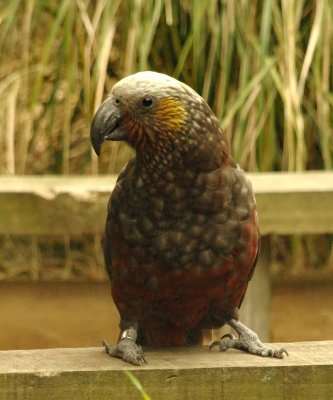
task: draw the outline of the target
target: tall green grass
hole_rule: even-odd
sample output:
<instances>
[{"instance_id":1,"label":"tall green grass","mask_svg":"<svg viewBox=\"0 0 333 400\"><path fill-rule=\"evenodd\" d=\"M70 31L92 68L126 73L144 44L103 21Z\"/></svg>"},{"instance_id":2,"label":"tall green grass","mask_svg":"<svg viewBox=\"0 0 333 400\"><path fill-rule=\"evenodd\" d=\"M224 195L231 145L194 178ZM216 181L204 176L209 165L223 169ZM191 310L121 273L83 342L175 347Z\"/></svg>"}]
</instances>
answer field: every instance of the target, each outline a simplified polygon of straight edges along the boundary
<instances>
[{"instance_id":1,"label":"tall green grass","mask_svg":"<svg viewBox=\"0 0 333 400\"><path fill-rule=\"evenodd\" d=\"M0 146L4 156L0 161L0 173L97 173L98 166L89 143L89 126L93 113L117 79L139 70L151 69L167 73L190 84L209 102L219 118L230 140L235 157L246 170L295 170L332 168L332 112L333 100L332 91L333 3L328 0L304 1L300 0L244 1L195 0L191 2L166 0L94 0L26 0L3 0L0 12L0 50L1 54L0 79ZM117 172L129 154L128 148L113 143L110 156L104 157L100 167L101 172Z\"/></svg>"},{"instance_id":2,"label":"tall green grass","mask_svg":"<svg viewBox=\"0 0 333 400\"><path fill-rule=\"evenodd\" d=\"M117 80L136 71L149 69L167 73L187 83L201 93L215 111L230 141L233 154L241 166L249 171L332 169L333 151L333 69L332 64L333 38L333 2L329 0L180 0L2 0L0 6L0 152L0 174L66 174L117 173L133 152L124 144L107 143L99 163L91 149L89 135L90 123L94 112L106 94ZM309 246L301 239L295 239L293 246L296 259ZM70 260L71 249L70 238L64 238L62 245L66 259ZM38 245L33 238L29 252L38 255ZM38 257L33 257L33 270L38 271ZM326 255L333 246L325 241Z\"/></svg>"}]
</instances>

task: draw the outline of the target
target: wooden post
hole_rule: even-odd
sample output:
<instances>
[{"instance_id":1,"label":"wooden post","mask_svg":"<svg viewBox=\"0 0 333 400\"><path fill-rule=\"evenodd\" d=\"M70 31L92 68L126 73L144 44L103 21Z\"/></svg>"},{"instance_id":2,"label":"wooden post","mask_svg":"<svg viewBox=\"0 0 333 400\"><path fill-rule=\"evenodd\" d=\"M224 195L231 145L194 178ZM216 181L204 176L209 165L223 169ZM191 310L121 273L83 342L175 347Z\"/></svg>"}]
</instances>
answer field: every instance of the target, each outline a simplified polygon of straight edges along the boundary
<instances>
[{"instance_id":1,"label":"wooden post","mask_svg":"<svg viewBox=\"0 0 333 400\"><path fill-rule=\"evenodd\" d=\"M244 300L240 310L240 320L248 327L256 332L261 340L265 342L270 341L269 324L270 307L271 297L271 292L269 275L270 257L268 242L268 237L262 237L260 253L255 272L252 279L249 284Z\"/></svg>"}]
</instances>

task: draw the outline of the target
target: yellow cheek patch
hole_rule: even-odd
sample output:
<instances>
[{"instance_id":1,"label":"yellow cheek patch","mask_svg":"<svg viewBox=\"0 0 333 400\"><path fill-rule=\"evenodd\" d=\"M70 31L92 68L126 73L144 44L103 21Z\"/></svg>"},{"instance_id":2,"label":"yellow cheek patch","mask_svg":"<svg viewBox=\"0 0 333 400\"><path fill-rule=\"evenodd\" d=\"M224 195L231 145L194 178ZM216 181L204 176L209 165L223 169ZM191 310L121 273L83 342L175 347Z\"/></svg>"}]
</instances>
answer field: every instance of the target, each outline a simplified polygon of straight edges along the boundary
<instances>
[{"instance_id":1,"label":"yellow cheek patch","mask_svg":"<svg viewBox=\"0 0 333 400\"><path fill-rule=\"evenodd\" d=\"M156 122L163 130L172 131L176 131L180 129L185 123L185 118L186 120L187 113L181 101L172 97L168 97L160 100L158 105L156 108Z\"/></svg>"}]
</instances>

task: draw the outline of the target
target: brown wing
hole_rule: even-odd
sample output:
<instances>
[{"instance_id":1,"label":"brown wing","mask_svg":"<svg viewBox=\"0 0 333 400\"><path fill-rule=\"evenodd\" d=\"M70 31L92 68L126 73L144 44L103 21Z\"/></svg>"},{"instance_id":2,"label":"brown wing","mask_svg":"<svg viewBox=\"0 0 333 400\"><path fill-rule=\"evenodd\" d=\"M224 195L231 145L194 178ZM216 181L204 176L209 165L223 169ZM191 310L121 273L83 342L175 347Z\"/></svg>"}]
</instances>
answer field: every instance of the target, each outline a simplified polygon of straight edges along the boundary
<instances>
[{"instance_id":1,"label":"brown wing","mask_svg":"<svg viewBox=\"0 0 333 400\"><path fill-rule=\"evenodd\" d=\"M116 185L109 200L108 205L108 209L106 222L105 231L102 241L104 256L105 265L110 279L112 279L112 249L111 240L112 218L113 220L112 213L112 203L117 202L117 198L119 197L119 193L122 187L122 183L125 178L132 172L135 161L136 160L132 159L126 164L120 173L116 182Z\"/></svg>"}]
</instances>

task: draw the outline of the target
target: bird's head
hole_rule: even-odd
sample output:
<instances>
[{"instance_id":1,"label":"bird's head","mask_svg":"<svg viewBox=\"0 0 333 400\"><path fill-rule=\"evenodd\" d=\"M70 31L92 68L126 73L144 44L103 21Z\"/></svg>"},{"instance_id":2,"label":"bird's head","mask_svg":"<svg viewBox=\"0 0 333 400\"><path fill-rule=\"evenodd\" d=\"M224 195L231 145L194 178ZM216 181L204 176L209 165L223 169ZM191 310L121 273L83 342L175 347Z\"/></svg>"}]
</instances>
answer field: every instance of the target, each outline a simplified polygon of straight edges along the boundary
<instances>
[{"instance_id":1,"label":"bird's head","mask_svg":"<svg viewBox=\"0 0 333 400\"><path fill-rule=\"evenodd\" d=\"M137 73L124 78L114 85L110 94L98 109L94 117L91 128L91 140L95 153L99 156L102 143L106 140L117 141L126 141L140 153L155 153L161 151L165 153L165 149L167 148L182 154L210 147L206 144L212 141L212 148L217 146L216 136L221 136L222 132L217 119L204 99L188 86L169 76L154 72L147 71Z\"/></svg>"}]
</instances>

